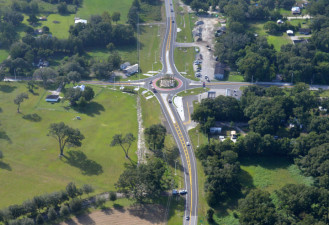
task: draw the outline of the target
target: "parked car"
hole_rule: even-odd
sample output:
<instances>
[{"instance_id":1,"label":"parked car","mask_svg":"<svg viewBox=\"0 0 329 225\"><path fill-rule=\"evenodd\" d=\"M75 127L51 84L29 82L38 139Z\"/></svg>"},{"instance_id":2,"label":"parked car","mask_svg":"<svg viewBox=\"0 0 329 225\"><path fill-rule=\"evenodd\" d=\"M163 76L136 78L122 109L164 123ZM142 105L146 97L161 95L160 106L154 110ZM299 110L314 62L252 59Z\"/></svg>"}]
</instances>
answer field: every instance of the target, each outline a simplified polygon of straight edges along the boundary
<instances>
[{"instance_id":1,"label":"parked car","mask_svg":"<svg viewBox=\"0 0 329 225\"><path fill-rule=\"evenodd\" d=\"M180 189L179 194L183 195L187 194L187 190L181 190Z\"/></svg>"}]
</instances>

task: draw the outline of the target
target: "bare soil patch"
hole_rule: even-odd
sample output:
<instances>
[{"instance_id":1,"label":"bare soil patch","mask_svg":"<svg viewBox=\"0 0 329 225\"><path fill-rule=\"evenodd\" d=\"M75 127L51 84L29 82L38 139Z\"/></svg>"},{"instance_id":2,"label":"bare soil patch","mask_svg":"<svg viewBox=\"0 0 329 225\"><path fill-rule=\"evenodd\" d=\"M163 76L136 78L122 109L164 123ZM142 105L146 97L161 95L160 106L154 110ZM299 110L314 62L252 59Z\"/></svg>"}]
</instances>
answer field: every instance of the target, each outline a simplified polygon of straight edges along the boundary
<instances>
[{"instance_id":1,"label":"bare soil patch","mask_svg":"<svg viewBox=\"0 0 329 225\"><path fill-rule=\"evenodd\" d=\"M125 208L117 207L97 211L87 214L80 215L72 218L66 221L61 223L60 225L107 225L111 224L122 225L161 225L165 224L166 218L164 218L165 210L162 206L158 205L151 204L149 205L141 205L133 206Z\"/></svg>"}]
</instances>

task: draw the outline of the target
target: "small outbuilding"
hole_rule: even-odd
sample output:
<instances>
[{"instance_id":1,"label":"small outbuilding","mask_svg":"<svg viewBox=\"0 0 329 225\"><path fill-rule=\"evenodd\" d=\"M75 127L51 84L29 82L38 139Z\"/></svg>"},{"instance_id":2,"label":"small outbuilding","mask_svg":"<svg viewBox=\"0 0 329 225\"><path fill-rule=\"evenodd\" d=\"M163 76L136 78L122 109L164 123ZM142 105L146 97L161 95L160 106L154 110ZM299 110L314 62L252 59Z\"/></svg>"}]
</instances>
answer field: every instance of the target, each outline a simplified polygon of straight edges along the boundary
<instances>
[{"instance_id":1,"label":"small outbuilding","mask_svg":"<svg viewBox=\"0 0 329 225\"><path fill-rule=\"evenodd\" d=\"M311 29L307 28L300 28L299 31L300 34L306 35L310 35L311 33Z\"/></svg>"},{"instance_id":2,"label":"small outbuilding","mask_svg":"<svg viewBox=\"0 0 329 225\"><path fill-rule=\"evenodd\" d=\"M214 91L209 91L208 94L208 98L212 99L216 98L216 92Z\"/></svg>"},{"instance_id":3,"label":"small outbuilding","mask_svg":"<svg viewBox=\"0 0 329 225\"><path fill-rule=\"evenodd\" d=\"M75 18L75 24L82 23L83 24L87 24L87 20L78 18Z\"/></svg>"},{"instance_id":4,"label":"small outbuilding","mask_svg":"<svg viewBox=\"0 0 329 225\"><path fill-rule=\"evenodd\" d=\"M301 11L300 7L292 7L291 12L292 10L292 14L300 14L301 12Z\"/></svg>"},{"instance_id":5,"label":"small outbuilding","mask_svg":"<svg viewBox=\"0 0 329 225\"><path fill-rule=\"evenodd\" d=\"M221 133L222 129L221 127L210 127L210 134L217 134Z\"/></svg>"},{"instance_id":6,"label":"small outbuilding","mask_svg":"<svg viewBox=\"0 0 329 225\"><path fill-rule=\"evenodd\" d=\"M83 92L85 89L85 85L78 85L72 88L74 88L74 89L78 88Z\"/></svg>"},{"instance_id":7,"label":"small outbuilding","mask_svg":"<svg viewBox=\"0 0 329 225\"><path fill-rule=\"evenodd\" d=\"M284 23L280 18L278 21L277 19L277 24L283 24Z\"/></svg>"},{"instance_id":8,"label":"small outbuilding","mask_svg":"<svg viewBox=\"0 0 329 225\"><path fill-rule=\"evenodd\" d=\"M124 71L126 75L126 76L130 76L138 72L139 68L139 65L137 64L133 64L135 65L129 66L125 69L124 70Z\"/></svg>"},{"instance_id":9,"label":"small outbuilding","mask_svg":"<svg viewBox=\"0 0 329 225\"><path fill-rule=\"evenodd\" d=\"M226 65L219 62L220 63L216 63L215 68L214 75L215 79L221 80L224 79L225 72L224 68L225 70Z\"/></svg>"},{"instance_id":10,"label":"small outbuilding","mask_svg":"<svg viewBox=\"0 0 329 225\"><path fill-rule=\"evenodd\" d=\"M60 98L59 95L49 95L46 97L46 101L49 102L58 102Z\"/></svg>"},{"instance_id":11,"label":"small outbuilding","mask_svg":"<svg viewBox=\"0 0 329 225\"><path fill-rule=\"evenodd\" d=\"M288 30L286 31L287 35L292 36L294 35L294 32L292 30Z\"/></svg>"}]
</instances>

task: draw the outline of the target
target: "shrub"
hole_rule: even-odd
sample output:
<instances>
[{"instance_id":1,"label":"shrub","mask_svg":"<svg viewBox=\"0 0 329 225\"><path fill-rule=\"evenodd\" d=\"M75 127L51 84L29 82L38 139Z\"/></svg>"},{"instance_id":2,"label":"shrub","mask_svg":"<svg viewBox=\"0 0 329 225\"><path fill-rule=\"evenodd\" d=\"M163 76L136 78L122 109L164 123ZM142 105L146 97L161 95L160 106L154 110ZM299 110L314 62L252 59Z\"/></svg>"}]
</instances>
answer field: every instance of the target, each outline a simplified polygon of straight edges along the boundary
<instances>
[{"instance_id":1,"label":"shrub","mask_svg":"<svg viewBox=\"0 0 329 225\"><path fill-rule=\"evenodd\" d=\"M106 200L105 197L101 196L96 196L96 199L95 204L97 207L101 207L105 204Z\"/></svg>"},{"instance_id":2,"label":"shrub","mask_svg":"<svg viewBox=\"0 0 329 225\"><path fill-rule=\"evenodd\" d=\"M48 219L52 221L57 219L57 214L54 208L52 207L51 206L48 210L47 217L48 215Z\"/></svg>"},{"instance_id":3,"label":"shrub","mask_svg":"<svg viewBox=\"0 0 329 225\"><path fill-rule=\"evenodd\" d=\"M110 192L110 197L109 197L111 201L113 201L117 200L117 196L115 192Z\"/></svg>"},{"instance_id":4,"label":"shrub","mask_svg":"<svg viewBox=\"0 0 329 225\"><path fill-rule=\"evenodd\" d=\"M36 218L36 224L40 225L44 223L44 219L42 215L40 214L38 214Z\"/></svg>"},{"instance_id":5,"label":"shrub","mask_svg":"<svg viewBox=\"0 0 329 225\"><path fill-rule=\"evenodd\" d=\"M68 215L69 215L70 212L68 206L64 205L62 205L60 209L60 216L65 217Z\"/></svg>"},{"instance_id":6,"label":"shrub","mask_svg":"<svg viewBox=\"0 0 329 225\"><path fill-rule=\"evenodd\" d=\"M69 204L70 208L73 213L80 211L82 208L82 201L79 199L72 199Z\"/></svg>"},{"instance_id":7,"label":"shrub","mask_svg":"<svg viewBox=\"0 0 329 225\"><path fill-rule=\"evenodd\" d=\"M82 189L85 194L89 194L93 192L94 192L94 188L90 185L88 184L84 184L86 185L83 185Z\"/></svg>"}]
</instances>

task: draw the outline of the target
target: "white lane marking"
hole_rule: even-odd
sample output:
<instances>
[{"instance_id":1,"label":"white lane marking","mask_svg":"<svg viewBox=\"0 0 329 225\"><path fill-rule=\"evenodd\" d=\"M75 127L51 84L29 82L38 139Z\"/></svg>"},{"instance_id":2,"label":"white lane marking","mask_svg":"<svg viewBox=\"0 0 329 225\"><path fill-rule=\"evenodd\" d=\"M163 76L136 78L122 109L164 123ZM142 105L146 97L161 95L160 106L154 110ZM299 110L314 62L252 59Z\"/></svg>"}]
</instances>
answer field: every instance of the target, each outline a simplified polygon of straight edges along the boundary
<instances>
[{"instance_id":1,"label":"white lane marking","mask_svg":"<svg viewBox=\"0 0 329 225\"><path fill-rule=\"evenodd\" d=\"M169 51L167 51L166 54L166 62L167 70L167 74L173 74L169 59Z\"/></svg>"},{"instance_id":2,"label":"white lane marking","mask_svg":"<svg viewBox=\"0 0 329 225\"><path fill-rule=\"evenodd\" d=\"M160 94L162 99L169 114L169 116L170 116L173 123L174 125L176 122L175 118L171 110L168 102L167 99L168 94Z\"/></svg>"}]
</instances>

